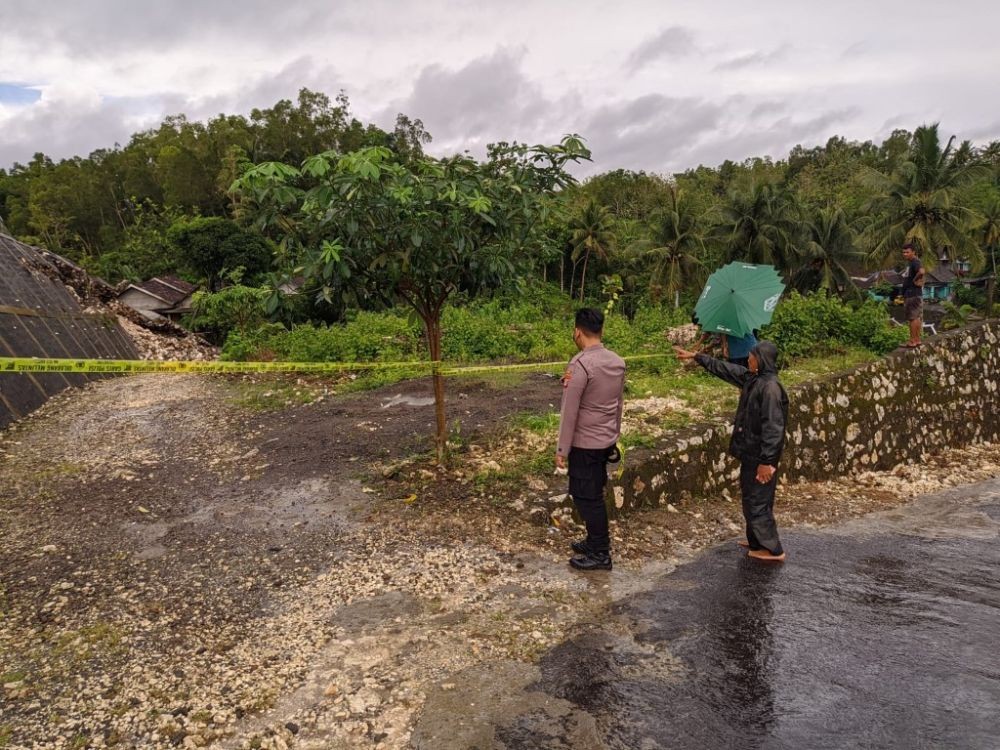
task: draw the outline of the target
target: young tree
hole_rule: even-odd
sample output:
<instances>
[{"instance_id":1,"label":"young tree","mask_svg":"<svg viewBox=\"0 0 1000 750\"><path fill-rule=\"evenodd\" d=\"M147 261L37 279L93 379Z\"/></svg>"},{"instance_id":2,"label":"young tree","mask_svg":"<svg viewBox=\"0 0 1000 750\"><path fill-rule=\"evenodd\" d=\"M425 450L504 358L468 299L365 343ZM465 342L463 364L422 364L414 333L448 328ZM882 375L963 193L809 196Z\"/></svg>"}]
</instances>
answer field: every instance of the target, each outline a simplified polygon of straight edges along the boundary
<instances>
[{"instance_id":1,"label":"young tree","mask_svg":"<svg viewBox=\"0 0 1000 750\"><path fill-rule=\"evenodd\" d=\"M548 210L552 193L574 182L563 166L590 157L579 136L567 136L556 146L492 145L485 163L464 155L439 160L410 153L404 158L386 147L370 147L344 154L328 151L309 158L299 167L278 163L266 163L250 169L233 187L256 206L256 221L261 228L277 228L285 243L297 246L306 260L295 272L309 279L319 279L320 297L331 299L338 283L346 283L391 302L399 299L414 309L422 320L432 363L437 425L436 443L438 460L443 462L446 440L444 385L441 370L441 313L451 294L461 285L467 288L491 284L514 275Z\"/></svg>"}]
</instances>

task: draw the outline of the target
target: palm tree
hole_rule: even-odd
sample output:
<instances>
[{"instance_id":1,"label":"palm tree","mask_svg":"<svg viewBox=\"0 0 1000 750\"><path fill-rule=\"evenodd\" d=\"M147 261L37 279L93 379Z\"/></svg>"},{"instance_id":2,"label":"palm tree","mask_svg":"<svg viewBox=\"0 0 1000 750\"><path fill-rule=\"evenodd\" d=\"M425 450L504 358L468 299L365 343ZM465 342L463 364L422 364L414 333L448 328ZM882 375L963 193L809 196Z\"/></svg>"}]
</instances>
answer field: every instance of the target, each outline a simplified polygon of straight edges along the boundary
<instances>
[{"instance_id":1,"label":"palm tree","mask_svg":"<svg viewBox=\"0 0 1000 750\"><path fill-rule=\"evenodd\" d=\"M584 300L587 267L591 254L606 261L615 242L613 227L614 219L607 209L591 198L578 214L573 217L569 225L571 231L572 259L575 266L582 256L583 260L580 289L580 301Z\"/></svg>"},{"instance_id":2,"label":"palm tree","mask_svg":"<svg viewBox=\"0 0 1000 750\"><path fill-rule=\"evenodd\" d=\"M720 238L725 244L729 260L742 260L753 263L765 263L773 265L780 270L790 270L800 253L801 209L791 194L785 189L769 182L752 181L746 189L736 189L730 192L727 200L720 210Z\"/></svg>"},{"instance_id":3,"label":"palm tree","mask_svg":"<svg viewBox=\"0 0 1000 750\"><path fill-rule=\"evenodd\" d=\"M849 266L860 263L865 256L857 244L857 235L842 207L815 209L805 223L806 233L803 255L803 264L792 277L791 286L803 293L823 288L838 294L856 293L856 288L851 280Z\"/></svg>"},{"instance_id":4,"label":"palm tree","mask_svg":"<svg viewBox=\"0 0 1000 750\"><path fill-rule=\"evenodd\" d=\"M995 280L997 273L997 256L1000 252L1000 196L994 195L988 201L982 212L982 221L979 227L980 242L989 254L989 261L992 266L993 275Z\"/></svg>"},{"instance_id":5,"label":"palm tree","mask_svg":"<svg viewBox=\"0 0 1000 750\"><path fill-rule=\"evenodd\" d=\"M914 241L923 252L925 264L933 266L937 251L945 247L952 248L953 257L968 259L977 269L983 265L984 257L981 247L973 240L972 231L980 218L962 199L960 188L986 176L988 168L966 157L969 150L967 143L954 148L954 135L942 149L937 123L918 127L913 135L909 157L889 176L867 167L861 174L861 179L878 193L865 209L871 218L863 237L870 262L884 267L906 241Z\"/></svg>"},{"instance_id":6,"label":"palm tree","mask_svg":"<svg viewBox=\"0 0 1000 750\"><path fill-rule=\"evenodd\" d=\"M694 279L703 266L701 260L705 254L705 238L702 216L695 211L683 192L672 184L668 189L666 205L654 215L655 224L651 238L633 242L628 249L633 256L652 261L653 266L650 282L651 291L655 300L662 291L673 297L675 308L679 307L679 292Z\"/></svg>"}]
</instances>

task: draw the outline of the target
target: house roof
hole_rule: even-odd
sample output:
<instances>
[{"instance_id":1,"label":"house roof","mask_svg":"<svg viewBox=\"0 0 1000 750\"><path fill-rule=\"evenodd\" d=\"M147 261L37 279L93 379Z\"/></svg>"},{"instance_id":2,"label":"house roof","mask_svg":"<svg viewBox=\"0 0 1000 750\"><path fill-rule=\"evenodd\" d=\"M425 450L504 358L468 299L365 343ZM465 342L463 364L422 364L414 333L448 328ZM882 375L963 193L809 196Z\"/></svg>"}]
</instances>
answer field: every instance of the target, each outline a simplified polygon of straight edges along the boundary
<instances>
[{"instance_id":1,"label":"house roof","mask_svg":"<svg viewBox=\"0 0 1000 750\"><path fill-rule=\"evenodd\" d=\"M853 277L856 286L861 289L868 289L880 283L885 282L893 286L901 286L904 280L901 274L894 270L881 270L864 277ZM926 269L925 274L926 283L934 286L951 284L960 278L948 265L940 264L933 269Z\"/></svg>"},{"instance_id":2,"label":"house roof","mask_svg":"<svg viewBox=\"0 0 1000 750\"><path fill-rule=\"evenodd\" d=\"M894 286L900 286L903 282L903 278L899 273L893 270L881 270L864 277L853 277L856 286L861 289L868 289L880 283L885 282Z\"/></svg>"},{"instance_id":3,"label":"house roof","mask_svg":"<svg viewBox=\"0 0 1000 750\"><path fill-rule=\"evenodd\" d=\"M926 281L930 283L947 284L954 282L958 277L950 267L942 263L937 266L933 269L930 269L925 272Z\"/></svg>"},{"instance_id":4,"label":"house roof","mask_svg":"<svg viewBox=\"0 0 1000 750\"><path fill-rule=\"evenodd\" d=\"M132 284L128 288L137 290L164 302L169 307L173 307L197 290L197 286L172 276L163 276L144 281L137 284Z\"/></svg>"},{"instance_id":5,"label":"house roof","mask_svg":"<svg viewBox=\"0 0 1000 750\"><path fill-rule=\"evenodd\" d=\"M154 278L157 280L187 294L191 294L198 289L197 285L191 283L172 275L167 275Z\"/></svg>"}]
</instances>

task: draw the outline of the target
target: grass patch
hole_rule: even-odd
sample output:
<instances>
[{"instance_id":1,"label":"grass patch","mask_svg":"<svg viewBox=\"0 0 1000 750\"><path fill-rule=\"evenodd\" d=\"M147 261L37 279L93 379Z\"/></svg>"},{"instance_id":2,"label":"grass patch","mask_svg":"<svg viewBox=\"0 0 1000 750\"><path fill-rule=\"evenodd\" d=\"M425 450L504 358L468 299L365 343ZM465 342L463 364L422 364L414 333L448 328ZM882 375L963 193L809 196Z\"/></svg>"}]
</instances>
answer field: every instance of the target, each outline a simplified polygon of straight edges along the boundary
<instances>
[{"instance_id":1,"label":"grass patch","mask_svg":"<svg viewBox=\"0 0 1000 750\"><path fill-rule=\"evenodd\" d=\"M537 434L543 435L552 433L558 430L561 415L557 412L551 412L542 415L528 414L517 415L512 421L512 426L515 428L524 429Z\"/></svg>"},{"instance_id":2,"label":"grass patch","mask_svg":"<svg viewBox=\"0 0 1000 750\"><path fill-rule=\"evenodd\" d=\"M655 446L657 440L653 437L639 432L634 432L623 435L619 441L620 448L627 450L634 448L651 448Z\"/></svg>"},{"instance_id":3,"label":"grass patch","mask_svg":"<svg viewBox=\"0 0 1000 750\"><path fill-rule=\"evenodd\" d=\"M91 659L118 656L124 651L122 633L116 626L105 622L99 622L75 631L71 630L57 634L52 645L52 655L62 660L65 665L76 667Z\"/></svg>"},{"instance_id":4,"label":"grass patch","mask_svg":"<svg viewBox=\"0 0 1000 750\"><path fill-rule=\"evenodd\" d=\"M36 472L34 477L40 480L49 480L61 478L66 478L75 476L85 471L85 465L69 461L62 461L47 465L43 470Z\"/></svg>"},{"instance_id":5,"label":"grass patch","mask_svg":"<svg viewBox=\"0 0 1000 750\"><path fill-rule=\"evenodd\" d=\"M854 348L841 352L819 357L814 357L793 362L789 367L781 371L780 376L782 381L786 387L794 386L805 382L841 372L860 365L875 361L880 358L866 349Z\"/></svg>"}]
</instances>

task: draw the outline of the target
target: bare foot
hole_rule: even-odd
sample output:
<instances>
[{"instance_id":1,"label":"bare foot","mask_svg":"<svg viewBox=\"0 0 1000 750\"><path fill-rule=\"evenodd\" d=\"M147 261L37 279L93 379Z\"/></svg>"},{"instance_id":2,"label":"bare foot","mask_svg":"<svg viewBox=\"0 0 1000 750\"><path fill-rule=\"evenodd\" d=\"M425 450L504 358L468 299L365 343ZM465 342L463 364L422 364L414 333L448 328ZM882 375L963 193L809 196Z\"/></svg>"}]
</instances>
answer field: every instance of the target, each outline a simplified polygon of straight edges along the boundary
<instances>
[{"instance_id":1,"label":"bare foot","mask_svg":"<svg viewBox=\"0 0 1000 750\"><path fill-rule=\"evenodd\" d=\"M738 546L742 547L743 548L749 548L749 544L748 542L743 540L738 540L740 541L737 541Z\"/></svg>"},{"instance_id":2,"label":"bare foot","mask_svg":"<svg viewBox=\"0 0 1000 750\"><path fill-rule=\"evenodd\" d=\"M784 562L786 555L784 552L779 555L774 555L765 549L759 550L750 550L747 556L764 561L777 562Z\"/></svg>"}]
</instances>

